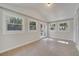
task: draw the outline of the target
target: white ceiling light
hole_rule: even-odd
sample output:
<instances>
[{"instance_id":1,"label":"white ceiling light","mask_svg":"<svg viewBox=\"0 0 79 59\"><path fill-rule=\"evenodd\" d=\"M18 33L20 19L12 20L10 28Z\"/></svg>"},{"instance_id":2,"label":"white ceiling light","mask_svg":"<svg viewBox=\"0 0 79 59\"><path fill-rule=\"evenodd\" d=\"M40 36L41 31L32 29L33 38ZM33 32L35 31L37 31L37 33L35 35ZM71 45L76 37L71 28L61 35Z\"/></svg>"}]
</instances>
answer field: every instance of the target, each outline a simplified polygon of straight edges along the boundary
<instances>
[{"instance_id":1,"label":"white ceiling light","mask_svg":"<svg viewBox=\"0 0 79 59\"><path fill-rule=\"evenodd\" d=\"M54 3L47 3L47 6L50 6Z\"/></svg>"}]
</instances>

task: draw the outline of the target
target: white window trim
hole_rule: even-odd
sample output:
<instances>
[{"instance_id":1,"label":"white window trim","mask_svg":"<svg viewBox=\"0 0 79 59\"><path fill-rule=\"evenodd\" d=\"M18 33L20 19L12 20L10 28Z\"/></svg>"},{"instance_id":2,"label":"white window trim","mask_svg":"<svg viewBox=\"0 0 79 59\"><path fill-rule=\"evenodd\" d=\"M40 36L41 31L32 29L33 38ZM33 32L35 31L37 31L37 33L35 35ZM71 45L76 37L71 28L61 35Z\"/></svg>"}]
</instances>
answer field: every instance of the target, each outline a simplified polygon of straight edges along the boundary
<instances>
[{"instance_id":1,"label":"white window trim","mask_svg":"<svg viewBox=\"0 0 79 59\"><path fill-rule=\"evenodd\" d=\"M36 32L37 30L37 20L36 20L29 18L28 19L28 32ZM32 21L36 22L36 30L30 30L30 21Z\"/></svg>"},{"instance_id":2,"label":"white window trim","mask_svg":"<svg viewBox=\"0 0 79 59\"><path fill-rule=\"evenodd\" d=\"M22 16L14 14L12 15L13 14L9 14L5 12L3 14L3 18L2 23L3 21L3 28L2 26L3 30L3 34L12 34L21 33L25 31L24 18ZM7 16L11 16L16 17L17 16L22 18L22 30L14 30L16 31L11 30L7 30L7 28L6 24L7 26L6 19Z\"/></svg>"}]
</instances>

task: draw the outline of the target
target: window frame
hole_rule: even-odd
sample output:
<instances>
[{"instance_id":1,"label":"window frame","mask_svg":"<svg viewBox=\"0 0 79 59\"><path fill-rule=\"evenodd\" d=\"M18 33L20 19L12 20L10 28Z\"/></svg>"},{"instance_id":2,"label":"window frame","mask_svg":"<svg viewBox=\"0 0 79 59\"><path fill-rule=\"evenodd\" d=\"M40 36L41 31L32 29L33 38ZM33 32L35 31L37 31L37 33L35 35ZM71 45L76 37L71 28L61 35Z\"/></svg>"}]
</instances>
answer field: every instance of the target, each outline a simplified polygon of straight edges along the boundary
<instances>
[{"instance_id":1,"label":"window frame","mask_svg":"<svg viewBox=\"0 0 79 59\"><path fill-rule=\"evenodd\" d=\"M2 29L3 34L12 34L21 33L25 31L25 17L24 16L13 13L9 13L5 12L4 11L3 16L2 25L3 23L2 27L3 31ZM18 17L22 18L22 30L14 30L16 31L12 30L7 30L7 21L8 17Z\"/></svg>"}]
</instances>

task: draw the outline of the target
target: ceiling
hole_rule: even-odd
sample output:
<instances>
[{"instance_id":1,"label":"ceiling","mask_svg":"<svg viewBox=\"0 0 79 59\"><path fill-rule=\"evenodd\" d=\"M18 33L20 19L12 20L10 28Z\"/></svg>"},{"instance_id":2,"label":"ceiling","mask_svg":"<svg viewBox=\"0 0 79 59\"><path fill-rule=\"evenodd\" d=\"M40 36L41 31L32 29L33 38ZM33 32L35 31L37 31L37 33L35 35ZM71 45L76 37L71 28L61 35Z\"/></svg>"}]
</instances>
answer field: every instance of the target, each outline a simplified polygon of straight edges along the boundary
<instances>
[{"instance_id":1,"label":"ceiling","mask_svg":"<svg viewBox=\"0 0 79 59\"><path fill-rule=\"evenodd\" d=\"M47 3L7 3L5 4L0 4L0 6L2 6L6 8L8 8L19 12L25 14L36 18L41 20L48 21L55 21L63 19L72 18L74 15L79 5L78 3L54 3L50 6L48 8Z\"/></svg>"}]
</instances>

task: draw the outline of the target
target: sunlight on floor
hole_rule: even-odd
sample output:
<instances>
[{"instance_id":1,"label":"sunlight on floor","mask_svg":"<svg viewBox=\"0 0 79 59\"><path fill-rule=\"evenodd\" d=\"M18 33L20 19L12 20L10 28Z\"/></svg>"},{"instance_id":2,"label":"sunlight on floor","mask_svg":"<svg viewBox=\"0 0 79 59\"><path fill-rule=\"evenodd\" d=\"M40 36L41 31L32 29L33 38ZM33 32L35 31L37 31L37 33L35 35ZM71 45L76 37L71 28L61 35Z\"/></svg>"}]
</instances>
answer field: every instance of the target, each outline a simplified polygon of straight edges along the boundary
<instances>
[{"instance_id":1,"label":"sunlight on floor","mask_svg":"<svg viewBox=\"0 0 79 59\"><path fill-rule=\"evenodd\" d=\"M42 40L48 40L53 41L55 40L50 38L46 38Z\"/></svg>"},{"instance_id":2,"label":"sunlight on floor","mask_svg":"<svg viewBox=\"0 0 79 59\"><path fill-rule=\"evenodd\" d=\"M56 41L55 39L50 38L46 38L42 40L46 41L48 40L52 41L55 41L59 43L68 44L70 44L68 42L60 40Z\"/></svg>"},{"instance_id":3,"label":"sunlight on floor","mask_svg":"<svg viewBox=\"0 0 79 59\"><path fill-rule=\"evenodd\" d=\"M68 42L62 41L57 41L57 42L65 44L68 44Z\"/></svg>"}]
</instances>

